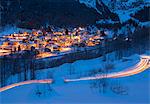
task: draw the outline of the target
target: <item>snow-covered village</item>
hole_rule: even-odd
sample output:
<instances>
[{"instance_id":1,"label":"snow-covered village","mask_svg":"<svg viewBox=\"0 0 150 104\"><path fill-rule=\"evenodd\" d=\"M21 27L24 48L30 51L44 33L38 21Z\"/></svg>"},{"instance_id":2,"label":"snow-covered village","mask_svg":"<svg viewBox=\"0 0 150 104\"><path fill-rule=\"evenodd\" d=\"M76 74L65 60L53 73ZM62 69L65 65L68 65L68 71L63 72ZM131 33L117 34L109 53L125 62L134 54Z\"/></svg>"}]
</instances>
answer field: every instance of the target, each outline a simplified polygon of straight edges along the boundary
<instances>
[{"instance_id":1,"label":"snow-covered village","mask_svg":"<svg viewBox=\"0 0 150 104\"><path fill-rule=\"evenodd\" d=\"M150 13L150 0L0 0L0 104L150 104Z\"/></svg>"}]
</instances>

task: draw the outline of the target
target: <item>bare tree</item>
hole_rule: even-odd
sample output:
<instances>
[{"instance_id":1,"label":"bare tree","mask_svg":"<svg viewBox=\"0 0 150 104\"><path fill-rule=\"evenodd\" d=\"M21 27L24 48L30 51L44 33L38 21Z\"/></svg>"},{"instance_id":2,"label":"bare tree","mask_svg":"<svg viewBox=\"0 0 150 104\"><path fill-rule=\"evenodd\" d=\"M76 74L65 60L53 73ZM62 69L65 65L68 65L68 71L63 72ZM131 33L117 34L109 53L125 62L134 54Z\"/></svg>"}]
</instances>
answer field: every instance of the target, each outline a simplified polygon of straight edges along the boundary
<instances>
[{"instance_id":1,"label":"bare tree","mask_svg":"<svg viewBox=\"0 0 150 104\"><path fill-rule=\"evenodd\" d=\"M129 91L128 87L124 86L118 81L116 82L110 87L112 92L116 94L123 95L127 95L128 93L128 89Z\"/></svg>"},{"instance_id":2,"label":"bare tree","mask_svg":"<svg viewBox=\"0 0 150 104\"><path fill-rule=\"evenodd\" d=\"M103 68L104 69L98 70L98 73L96 70L96 73L100 74L105 77L103 78L91 81L90 86L90 88L94 89L98 89L99 93L105 93L108 87L108 79L104 78L107 76L107 70Z\"/></svg>"}]
</instances>

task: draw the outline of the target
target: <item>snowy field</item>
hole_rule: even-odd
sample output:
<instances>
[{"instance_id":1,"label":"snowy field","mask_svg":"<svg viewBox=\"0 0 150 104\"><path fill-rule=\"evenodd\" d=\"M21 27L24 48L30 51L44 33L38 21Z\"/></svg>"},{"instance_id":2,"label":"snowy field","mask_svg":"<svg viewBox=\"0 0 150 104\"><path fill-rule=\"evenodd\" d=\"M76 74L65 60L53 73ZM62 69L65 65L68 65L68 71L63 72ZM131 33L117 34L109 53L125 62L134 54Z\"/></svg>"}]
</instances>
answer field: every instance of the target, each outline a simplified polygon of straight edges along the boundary
<instances>
[{"instance_id":1,"label":"snowy field","mask_svg":"<svg viewBox=\"0 0 150 104\"><path fill-rule=\"evenodd\" d=\"M150 71L149 69L139 74L133 76L121 78L109 79L104 80L84 81L78 82L64 83L62 79L74 76L77 77L81 76L85 76L88 71L99 69L103 69L105 63L102 61L101 57L99 58L87 60L80 60L75 62L71 64L67 63L62 65L58 67L41 70L36 72L36 76L39 79L53 78L55 83L51 84L34 84L19 86L0 93L0 99L2 104L8 104L12 103L17 104L68 104L82 104L80 103L89 104L118 104L116 103L123 104L149 104L150 102L149 96L150 90L149 91L150 85ZM125 61L123 60L117 60L116 62L115 58L111 57L111 56L115 56L114 53L107 55L107 59L110 59L109 63L114 63L114 68L109 73L124 70L134 65L139 62L139 55L133 55L130 57L126 59L129 59ZM17 75L8 79L8 83L17 81ZM106 87L99 87L97 86L99 82L99 81L103 81L106 83ZM72 69L76 70L71 74L69 70L74 70Z\"/></svg>"},{"instance_id":2,"label":"snowy field","mask_svg":"<svg viewBox=\"0 0 150 104\"><path fill-rule=\"evenodd\" d=\"M20 86L1 93L1 104L10 104L8 103L22 104L67 104L65 103L72 104L78 104L82 103L89 104L114 104L118 103L123 104L149 104L150 102L149 96L150 78L149 80L150 71L148 70L136 76L122 78L118 79L110 79L109 82L110 84L119 83L123 86L121 87L127 88L127 94L118 94L114 93L108 88L105 93L99 93L98 89L91 89L90 86L89 81L85 82L67 83L68 84L58 85L51 85L52 88L53 88L51 92L49 88L50 85L46 84L35 84ZM38 89L42 93L39 97L36 93L37 93Z\"/></svg>"}]
</instances>

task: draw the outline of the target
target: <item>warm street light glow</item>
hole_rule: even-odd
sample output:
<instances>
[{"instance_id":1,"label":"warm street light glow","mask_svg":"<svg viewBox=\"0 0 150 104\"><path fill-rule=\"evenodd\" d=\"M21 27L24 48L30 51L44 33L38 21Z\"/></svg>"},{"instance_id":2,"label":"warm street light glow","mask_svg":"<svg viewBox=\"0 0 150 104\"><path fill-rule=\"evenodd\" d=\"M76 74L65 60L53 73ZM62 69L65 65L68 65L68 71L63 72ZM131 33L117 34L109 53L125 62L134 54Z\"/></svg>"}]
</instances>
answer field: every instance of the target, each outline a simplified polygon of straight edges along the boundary
<instances>
[{"instance_id":1,"label":"warm street light glow","mask_svg":"<svg viewBox=\"0 0 150 104\"><path fill-rule=\"evenodd\" d=\"M55 31L52 33L47 33L47 31L45 35L44 36L41 30L32 30L32 32L30 33L27 32L10 34L11 35L4 36L2 37L6 40L2 42L2 45L0 45L0 50L1 50L3 50L3 51L1 51L0 52L0 56L8 55L12 52L16 52L18 51L18 47L20 47L19 51L30 50L31 50L31 47L33 47L41 54L39 54L35 57L42 58L53 56L55 56L58 54L52 54L56 51L60 53L61 52L65 52L72 51L74 44L80 44L82 43L86 45L86 47L90 46L94 46L98 44L100 44L99 39L100 39L100 35L99 34L95 35L88 34L90 33L84 28L79 27L77 30L77 28L71 31L70 29L67 36L64 31ZM45 52L46 48L49 49L49 52ZM5 51L4 50L6 50L8 50L9 51Z\"/></svg>"}]
</instances>

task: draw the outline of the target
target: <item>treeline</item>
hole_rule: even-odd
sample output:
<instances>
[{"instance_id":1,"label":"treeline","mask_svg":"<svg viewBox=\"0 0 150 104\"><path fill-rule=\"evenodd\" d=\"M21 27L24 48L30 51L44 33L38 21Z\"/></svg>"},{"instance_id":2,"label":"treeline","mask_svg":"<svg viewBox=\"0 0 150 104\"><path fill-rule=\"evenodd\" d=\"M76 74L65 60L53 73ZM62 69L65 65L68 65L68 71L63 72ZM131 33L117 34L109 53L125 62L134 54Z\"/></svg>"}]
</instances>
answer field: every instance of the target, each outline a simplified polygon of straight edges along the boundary
<instances>
[{"instance_id":1,"label":"treeline","mask_svg":"<svg viewBox=\"0 0 150 104\"><path fill-rule=\"evenodd\" d=\"M35 79L35 69L37 69L36 65L35 64L35 57L34 52L28 51L26 51L22 54L20 54L18 53L7 56L1 57L0 60L0 81L1 87L7 85L6 81L10 76L18 74L18 82L20 81L24 81L30 79Z\"/></svg>"}]
</instances>

